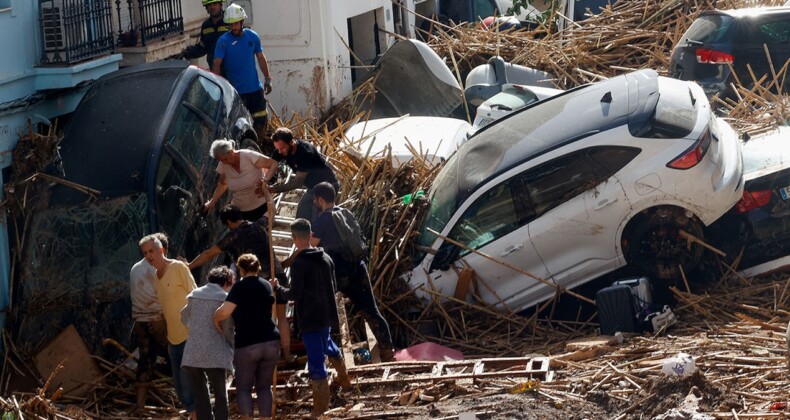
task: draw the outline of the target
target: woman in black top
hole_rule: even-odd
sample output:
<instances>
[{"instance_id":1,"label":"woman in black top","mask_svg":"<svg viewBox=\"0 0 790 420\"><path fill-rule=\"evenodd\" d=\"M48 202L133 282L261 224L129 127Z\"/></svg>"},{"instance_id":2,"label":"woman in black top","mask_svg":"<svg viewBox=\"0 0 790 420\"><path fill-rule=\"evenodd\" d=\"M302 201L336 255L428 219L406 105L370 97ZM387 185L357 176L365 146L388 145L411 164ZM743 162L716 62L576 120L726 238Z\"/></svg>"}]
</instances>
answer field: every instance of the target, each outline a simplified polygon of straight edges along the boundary
<instances>
[{"instance_id":1,"label":"woman in black top","mask_svg":"<svg viewBox=\"0 0 790 420\"><path fill-rule=\"evenodd\" d=\"M232 316L235 324L235 340L234 363L236 375L237 402L242 419L252 419L253 413L252 391L254 387L258 397L259 418L272 418L272 376L280 355L280 336L272 315L272 306L275 301L270 283L259 277L260 263L254 254L243 254L238 258L237 265L241 279L231 288L225 301L215 313L214 320L216 324Z\"/></svg>"}]
</instances>

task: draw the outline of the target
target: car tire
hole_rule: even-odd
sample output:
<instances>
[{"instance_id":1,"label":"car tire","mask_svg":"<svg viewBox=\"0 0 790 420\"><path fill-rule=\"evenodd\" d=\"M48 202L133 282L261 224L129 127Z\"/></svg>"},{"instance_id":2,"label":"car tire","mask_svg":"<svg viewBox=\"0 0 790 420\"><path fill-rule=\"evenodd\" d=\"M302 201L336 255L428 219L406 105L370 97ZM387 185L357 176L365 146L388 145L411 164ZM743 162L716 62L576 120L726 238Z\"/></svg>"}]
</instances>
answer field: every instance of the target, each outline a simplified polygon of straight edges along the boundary
<instances>
[{"instance_id":1,"label":"car tire","mask_svg":"<svg viewBox=\"0 0 790 420\"><path fill-rule=\"evenodd\" d=\"M652 278L659 280L669 280L681 278L681 266L684 272L698 268L703 260L704 248L698 244L689 242L680 235L681 230L686 232L704 241L703 225L689 211L675 207L663 207L655 209L646 210L632 220L626 228L622 243L624 254L629 265Z\"/></svg>"}]
</instances>

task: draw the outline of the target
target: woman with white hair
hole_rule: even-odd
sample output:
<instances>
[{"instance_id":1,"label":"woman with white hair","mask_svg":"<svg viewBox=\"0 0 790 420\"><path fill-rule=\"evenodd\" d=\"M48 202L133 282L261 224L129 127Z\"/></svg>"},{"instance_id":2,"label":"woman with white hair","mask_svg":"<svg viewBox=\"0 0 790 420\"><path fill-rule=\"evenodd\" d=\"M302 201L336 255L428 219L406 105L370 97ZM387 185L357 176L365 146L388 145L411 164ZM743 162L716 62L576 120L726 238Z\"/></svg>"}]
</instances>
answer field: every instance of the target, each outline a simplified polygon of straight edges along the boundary
<instances>
[{"instance_id":1,"label":"woman with white hair","mask_svg":"<svg viewBox=\"0 0 790 420\"><path fill-rule=\"evenodd\" d=\"M216 170L219 175L219 180L212 198L204 204L204 211L209 212L228 189L231 193L231 203L240 209L245 220L256 221L269 212L271 220L274 214L274 208L268 188L262 188L265 173L264 168L270 167L274 161L263 154L248 149L234 150L234 141L225 139L217 139L211 144L210 155L219 162Z\"/></svg>"}]
</instances>

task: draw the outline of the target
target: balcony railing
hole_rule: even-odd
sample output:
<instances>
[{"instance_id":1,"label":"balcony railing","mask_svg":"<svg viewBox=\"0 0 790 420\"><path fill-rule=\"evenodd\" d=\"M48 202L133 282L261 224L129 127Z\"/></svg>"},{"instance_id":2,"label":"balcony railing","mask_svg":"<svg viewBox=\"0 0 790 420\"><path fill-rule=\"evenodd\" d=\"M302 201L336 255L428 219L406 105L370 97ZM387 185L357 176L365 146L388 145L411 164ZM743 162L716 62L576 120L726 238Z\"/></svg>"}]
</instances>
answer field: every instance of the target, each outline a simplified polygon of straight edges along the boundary
<instances>
[{"instance_id":1,"label":"balcony railing","mask_svg":"<svg viewBox=\"0 0 790 420\"><path fill-rule=\"evenodd\" d=\"M42 44L42 55L40 61L40 65L69 65L114 51L114 34L111 17L112 11L110 0L39 0L39 15Z\"/></svg>"},{"instance_id":2,"label":"balcony railing","mask_svg":"<svg viewBox=\"0 0 790 420\"><path fill-rule=\"evenodd\" d=\"M118 38L120 45L131 46L137 45L138 39L143 47L149 40L163 39L168 35L184 33L183 20L180 0L115 0L118 19Z\"/></svg>"}]
</instances>

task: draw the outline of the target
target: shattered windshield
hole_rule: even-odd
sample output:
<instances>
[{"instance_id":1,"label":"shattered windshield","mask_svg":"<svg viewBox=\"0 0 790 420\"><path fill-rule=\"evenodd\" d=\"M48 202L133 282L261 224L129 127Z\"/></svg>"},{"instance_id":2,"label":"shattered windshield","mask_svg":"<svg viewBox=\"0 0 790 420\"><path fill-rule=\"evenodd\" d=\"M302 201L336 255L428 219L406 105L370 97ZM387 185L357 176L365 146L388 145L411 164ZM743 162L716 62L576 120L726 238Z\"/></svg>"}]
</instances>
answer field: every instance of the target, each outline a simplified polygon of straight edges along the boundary
<instances>
[{"instance_id":1,"label":"shattered windshield","mask_svg":"<svg viewBox=\"0 0 790 420\"><path fill-rule=\"evenodd\" d=\"M456 209L458 201L458 191L459 193L457 172L458 162L458 154L454 154L440 172L432 186L429 195L431 202L428 212L419 230L420 235L416 243L422 247L430 247L437 238L436 236L428 231L428 228L440 232L449 221ZM425 255L425 251L418 249L415 261L421 260Z\"/></svg>"}]
</instances>

